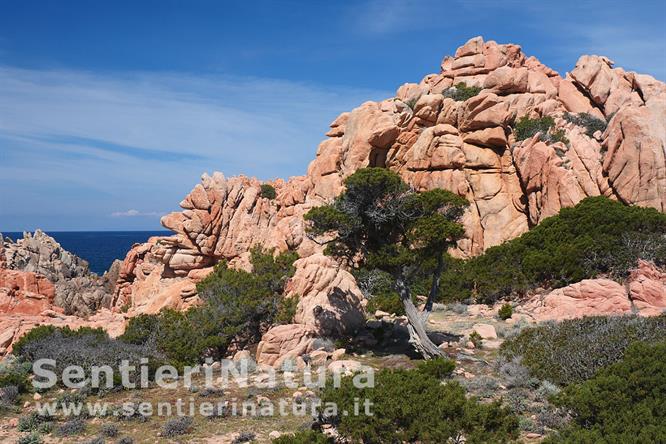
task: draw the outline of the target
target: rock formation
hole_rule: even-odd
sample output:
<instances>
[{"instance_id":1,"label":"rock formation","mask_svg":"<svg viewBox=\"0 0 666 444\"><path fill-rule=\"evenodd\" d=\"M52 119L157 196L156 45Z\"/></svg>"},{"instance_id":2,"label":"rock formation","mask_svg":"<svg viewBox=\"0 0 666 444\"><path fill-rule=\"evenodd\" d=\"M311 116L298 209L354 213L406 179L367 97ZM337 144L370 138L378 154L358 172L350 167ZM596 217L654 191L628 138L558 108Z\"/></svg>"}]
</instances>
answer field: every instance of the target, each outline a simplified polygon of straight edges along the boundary
<instances>
[{"instance_id":1,"label":"rock formation","mask_svg":"<svg viewBox=\"0 0 666 444\"><path fill-rule=\"evenodd\" d=\"M30 329L40 325L68 326L75 329L82 326L105 329L112 336L120 335L125 330L126 316L101 307L110 300L111 277L101 278L89 272L86 262L61 248L54 239L37 230L33 236L26 232L24 239L16 242L3 238L0 234L0 356L11 350L11 345Z\"/></svg>"},{"instance_id":2,"label":"rock formation","mask_svg":"<svg viewBox=\"0 0 666 444\"><path fill-rule=\"evenodd\" d=\"M111 296L109 279L102 278L91 272L86 261L65 250L51 237L37 229L34 234L25 233L23 238L15 242L8 239L0 240L0 253L6 269L26 272L39 275L41 280L48 279L55 287L55 296L52 300L53 304L64 309L65 313L86 316L92 314L102 307L110 307Z\"/></svg>"},{"instance_id":3,"label":"rock formation","mask_svg":"<svg viewBox=\"0 0 666 444\"><path fill-rule=\"evenodd\" d=\"M539 321L550 320L559 320L598 315L619 315L636 313L648 316L658 315L666 311L666 273L650 262L640 260L636 269L632 270L629 277L624 284L605 278L589 279L561 288L552 291L543 296L537 296L522 307L523 312L530 314L532 318Z\"/></svg>"},{"instance_id":4,"label":"rock formation","mask_svg":"<svg viewBox=\"0 0 666 444\"><path fill-rule=\"evenodd\" d=\"M582 56L572 71L563 77L534 58L525 56L518 45L494 43L476 36L442 61L439 73L428 75L419 82L400 86L395 97L378 102L367 102L334 120L305 176L269 182L277 192L275 200L262 197L258 180L241 176L226 179L221 173L204 174L201 181L181 203L183 210L163 217L162 224L176 233L170 237L156 237L131 249L122 266L113 301L114 307L129 306L134 310L151 311L164 306L184 307L196 300L194 284L221 258L246 269L251 246L297 251L301 255L293 288L301 286L298 321L317 329L315 319L322 305L334 306L338 287L329 285L342 270L319 256L321 248L306 237L302 214L341 193L343 179L361 167L380 166L393 169L418 191L442 187L467 198L472 203L464 218L467 236L453 253L469 257L523 233L533 225L588 196L604 195L628 203L666 210L666 85L649 76L624 71L602 56ZM554 118L556 129L562 129L569 143L542 141L539 135L518 142L512 129L515 121L522 116ZM589 136L586 131L563 118L565 113L588 113L607 123L607 130ZM458 83L482 88L477 95L459 102L444 93ZM335 321L325 328L341 329L341 318L358 319L360 303L353 302L343 312L333 310ZM345 294L361 295L353 283L340 276ZM308 289L326 289L311 297Z\"/></svg>"},{"instance_id":5,"label":"rock formation","mask_svg":"<svg viewBox=\"0 0 666 444\"><path fill-rule=\"evenodd\" d=\"M278 327L265 335L262 350L267 362L275 363L284 349L296 344L301 348L312 336L351 332L363 322L363 298L351 275L322 254L322 247L306 237L303 216L309 209L331 200L341 192L344 179L360 168L374 166L390 168L400 174L416 191L443 188L465 197L471 204L463 219L467 235L452 253L462 257L472 256L523 233L546 218L588 196L604 195L631 204L666 210L666 85L649 76L625 71L603 56L581 56L572 72L561 76L512 44L500 44L475 37L443 59L438 73L427 75L420 82L401 85L394 97L378 102L368 102L334 119L305 175L268 182L276 190L276 198L263 197L259 180L242 176L227 178L221 173L206 174L180 204L183 210L162 217L162 225L175 233L171 236L155 237L133 247L119 268L110 307L129 314L154 313L165 307L184 309L199 302L195 286L221 258L229 261L231 265L248 269L250 248L258 244L268 249L297 251L296 273L289 285L289 294L299 300L295 325ZM61 274L57 268L40 266L44 255L27 240L22 248L9 247L8 262L27 265L18 268L43 274L56 283L56 301L71 309L92 311L106 302L96 292L76 296L59 288L80 277ZM550 294L550 300L567 305L566 310L580 311L576 302L602 292L608 296L590 309L624 313L631 304L619 284L596 280ZM531 118L550 117L567 141L551 141L542 134L518 141L514 132L515 122L524 115ZM663 300L653 278L632 280L631 298L635 307ZM565 117L565 113L587 113L606 123L606 129L591 134ZM480 93L459 101L450 89L460 83L480 89ZM13 251L28 251L26 260ZM656 269L642 274L656 276Z\"/></svg>"}]
</instances>

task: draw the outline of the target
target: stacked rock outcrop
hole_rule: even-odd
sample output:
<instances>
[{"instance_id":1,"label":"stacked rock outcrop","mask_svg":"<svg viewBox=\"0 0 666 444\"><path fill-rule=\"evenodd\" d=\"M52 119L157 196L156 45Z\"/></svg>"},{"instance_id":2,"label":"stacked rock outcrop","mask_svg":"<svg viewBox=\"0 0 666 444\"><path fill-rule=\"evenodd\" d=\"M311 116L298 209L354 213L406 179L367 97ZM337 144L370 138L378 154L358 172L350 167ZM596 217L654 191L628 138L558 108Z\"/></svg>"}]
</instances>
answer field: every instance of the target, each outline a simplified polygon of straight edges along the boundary
<instances>
[{"instance_id":1,"label":"stacked rock outcrop","mask_svg":"<svg viewBox=\"0 0 666 444\"><path fill-rule=\"evenodd\" d=\"M55 288L55 294L53 298L53 304L64 309L65 313L82 316L86 316L96 312L100 308L110 306L112 288L107 279L96 275L89 270L87 262L62 248L57 241L40 230L36 230L33 234L25 232L23 238L15 242L8 239L3 240L0 249L4 264L4 268L38 275L40 280L48 280Z\"/></svg>"}]
</instances>

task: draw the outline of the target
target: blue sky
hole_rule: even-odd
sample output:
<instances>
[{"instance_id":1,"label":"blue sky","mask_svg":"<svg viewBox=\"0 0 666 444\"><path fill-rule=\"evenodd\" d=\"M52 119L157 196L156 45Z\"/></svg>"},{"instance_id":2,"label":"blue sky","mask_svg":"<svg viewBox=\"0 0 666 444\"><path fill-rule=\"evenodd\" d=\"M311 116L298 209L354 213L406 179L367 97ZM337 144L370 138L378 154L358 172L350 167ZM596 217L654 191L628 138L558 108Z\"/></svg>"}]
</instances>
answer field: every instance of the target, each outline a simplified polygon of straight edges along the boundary
<instances>
[{"instance_id":1,"label":"blue sky","mask_svg":"<svg viewBox=\"0 0 666 444\"><path fill-rule=\"evenodd\" d=\"M302 174L334 116L367 101L390 97L403 82L418 82L424 75L437 71L441 58L473 36L518 45L564 75L583 53L604 54L621 66L666 79L666 2L662 1L407 1L266 1L240 2L206 1L0 1L0 230L126 230L159 228L159 215L172 211L204 172L221 171L227 175L243 173L266 179Z\"/></svg>"}]
</instances>

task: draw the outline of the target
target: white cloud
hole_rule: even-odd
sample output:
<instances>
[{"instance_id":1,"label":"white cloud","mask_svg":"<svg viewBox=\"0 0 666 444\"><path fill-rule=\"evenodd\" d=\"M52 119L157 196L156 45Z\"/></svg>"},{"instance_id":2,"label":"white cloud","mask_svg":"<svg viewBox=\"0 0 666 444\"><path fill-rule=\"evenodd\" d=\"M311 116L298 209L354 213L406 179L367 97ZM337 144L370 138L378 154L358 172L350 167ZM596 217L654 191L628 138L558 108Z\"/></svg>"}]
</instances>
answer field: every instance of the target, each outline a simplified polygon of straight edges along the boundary
<instances>
[{"instance_id":1,"label":"white cloud","mask_svg":"<svg viewBox=\"0 0 666 444\"><path fill-rule=\"evenodd\" d=\"M119 212L115 212L111 213L111 217L160 217L164 215L164 212L145 212L139 211L135 209L130 209L130 210Z\"/></svg>"}]
</instances>

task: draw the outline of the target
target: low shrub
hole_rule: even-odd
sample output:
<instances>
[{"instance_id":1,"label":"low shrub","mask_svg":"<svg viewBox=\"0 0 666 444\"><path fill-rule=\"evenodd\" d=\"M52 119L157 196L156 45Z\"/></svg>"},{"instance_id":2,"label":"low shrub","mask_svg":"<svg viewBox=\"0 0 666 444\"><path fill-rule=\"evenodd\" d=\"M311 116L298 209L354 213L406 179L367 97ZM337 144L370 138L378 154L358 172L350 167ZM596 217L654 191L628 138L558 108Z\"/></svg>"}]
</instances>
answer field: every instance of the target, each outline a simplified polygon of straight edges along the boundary
<instances>
[{"instance_id":1,"label":"low shrub","mask_svg":"<svg viewBox=\"0 0 666 444\"><path fill-rule=\"evenodd\" d=\"M18 390L19 393L25 393L31 390L31 385L29 379L31 364L27 362L24 362L11 355L9 355L0 362L0 404L3 400L2 389L6 387L13 387Z\"/></svg>"},{"instance_id":2,"label":"low shrub","mask_svg":"<svg viewBox=\"0 0 666 444\"><path fill-rule=\"evenodd\" d=\"M306 431L300 431L294 434L283 435L273 440L272 439L272 444L333 444L334 440L317 431L308 430Z\"/></svg>"},{"instance_id":3,"label":"low shrub","mask_svg":"<svg viewBox=\"0 0 666 444\"><path fill-rule=\"evenodd\" d=\"M43 439L41 435L36 432L32 432L28 434L23 436L22 436L17 440L17 444L41 444L43 443Z\"/></svg>"},{"instance_id":4,"label":"low shrub","mask_svg":"<svg viewBox=\"0 0 666 444\"><path fill-rule=\"evenodd\" d=\"M371 415L340 415L327 419L335 424L342 437L353 441L370 442L413 442L430 443L459 442L463 439L469 444L491 442L498 443L507 442L517 437L518 419L497 402L483 404L472 398L467 398L464 389L454 381L443 384L439 379L418 370L383 370L375 373L374 387L362 388L355 387L352 378L343 378L340 388L326 387L322 395L322 402L335 402L339 411L353 411L355 400L366 399L372 403Z\"/></svg>"},{"instance_id":5,"label":"low shrub","mask_svg":"<svg viewBox=\"0 0 666 444\"><path fill-rule=\"evenodd\" d=\"M59 426L57 429L57 435L65 437L68 436L72 436L80 434L84 432L86 428L86 424L84 420L80 418L76 418L67 421Z\"/></svg>"},{"instance_id":6,"label":"low shrub","mask_svg":"<svg viewBox=\"0 0 666 444\"><path fill-rule=\"evenodd\" d=\"M564 114L564 119L569 122L581 127L585 128L585 132L587 136L592 137L595 132L598 131L604 132L607 126L607 122L592 115L588 113L584 113L572 114L568 112Z\"/></svg>"},{"instance_id":7,"label":"low shrub","mask_svg":"<svg viewBox=\"0 0 666 444\"><path fill-rule=\"evenodd\" d=\"M29 414L19 417L18 423L17 427L19 431L28 432L37 431L40 425L48 422L52 422L54 419L48 416L41 415L36 412L33 412Z\"/></svg>"},{"instance_id":8,"label":"low shrub","mask_svg":"<svg viewBox=\"0 0 666 444\"><path fill-rule=\"evenodd\" d=\"M261 197L267 199L272 200L276 198L276 191L274 187L272 185L268 184L261 184L260 189L261 189L260 194Z\"/></svg>"},{"instance_id":9,"label":"low shrub","mask_svg":"<svg viewBox=\"0 0 666 444\"><path fill-rule=\"evenodd\" d=\"M455 361L443 358L430 359L432 360L421 361L417 366L417 370L422 373L433 377L439 379L449 378L455 368Z\"/></svg>"},{"instance_id":10,"label":"low shrub","mask_svg":"<svg viewBox=\"0 0 666 444\"><path fill-rule=\"evenodd\" d=\"M239 348L259 341L262 335L272 324L292 322L298 298L284 298L284 285L294 272L293 262L298 258L292 251L275 256L256 248L251 251L252 272L230 269L225 262L218 263L213 272L197 285L198 292L204 303L185 312L165 310L156 315L142 315L131 319L124 334L118 339L127 343L144 345L153 343L157 349L166 356L170 363L178 368L194 364L209 356L216 359L226 355L226 350L232 342Z\"/></svg>"},{"instance_id":11,"label":"low shrub","mask_svg":"<svg viewBox=\"0 0 666 444\"><path fill-rule=\"evenodd\" d=\"M119 431L118 427L114 424L103 424L100 430L101 434L106 437L112 438L118 436L119 432Z\"/></svg>"},{"instance_id":12,"label":"low shrub","mask_svg":"<svg viewBox=\"0 0 666 444\"><path fill-rule=\"evenodd\" d=\"M517 335L505 341L501 346L500 353L507 359L521 358L521 364L528 368L532 376L562 385L580 382L592 377L598 370L619 361L630 344L637 341L653 342L666 340L666 314L656 317L617 316L601 317L588 317L580 319L565 320L559 323L549 323L524 329Z\"/></svg>"},{"instance_id":13,"label":"low shrub","mask_svg":"<svg viewBox=\"0 0 666 444\"><path fill-rule=\"evenodd\" d=\"M149 344L142 346L126 344L111 338L102 330L84 328L77 330L71 330L67 327L63 328L58 327L42 331L28 338L24 337L18 353L21 359L28 362L33 362L39 359L52 359L56 362L54 371L60 376L66 367L74 365L82 367L86 375L90 376L92 367L107 365L114 369L118 369L124 360L139 368L142 358L149 359L147 366L152 370L148 374L153 374L155 369L163 362L162 356ZM120 374L116 370L113 383L114 387L120 383ZM136 372L131 374L131 381L135 383L139 381L139 376ZM99 390L105 390L106 382L102 374Z\"/></svg>"},{"instance_id":14,"label":"low shrub","mask_svg":"<svg viewBox=\"0 0 666 444\"><path fill-rule=\"evenodd\" d=\"M550 443L591 442L628 443L666 442L666 340L655 344L634 343L627 350L623 358L614 364L601 370L589 380L568 386L553 400L555 404L570 410L572 418L570 425L544 442Z\"/></svg>"},{"instance_id":15,"label":"low shrub","mask_svg":"<svg viewBox=\"0 0 666 444\"><path fill-rule=\"evenodd\" d=\"M232 442L232 444L240 444L254 441L256 437L256 434L252 432L241 432Z\"/></svg>"},{"instance_id":16,"label":"low shrub","mask_svg":"<svg viewBox=\"0 0 666 444\"><path fill-rule=\"evenodd\" d=\"M474 344L475 348L481 348L481 347L483 343L483 338L478 332L474 331L469 335L469 340Z\"/></svg>"},{"instance_id":17,"label":"low shrub","mask_svg":"<svg viewBox=\"0 0 666 444\"><path fill-rule=\"evenodd\" d=\"M541 133L543 137L549 132L554 125L554 119L549 116L535 119L531 119L527 116L523 116L514 123L514 132L516 140L519 141L525 140L532 137L538 133Z\"/></svg>"},{"instance_id":18,"label":"low shrub","mask_svg":"<svg viewBox=\"0 0 666 444\"><path fill-rule=\"evenodd\" d=\"M188 417L180 417L167 420L162 427L160 436L168 438L171 438L189 433L191 430L193 421L191 417L187 416Z\"/></svg>"},{"instance_id":19,"label":"low shrub","mask_svg":"<svg viewBox=\"0 0 666 444\"><path fill-rule=\"evenodd\" d=\"M511 304L507 303L502 305L498 311L498 317L502 320L506 320L512 317L513 313L513 308Z\"/></svg>"},{"instance_id":20,"label":"low shrub","mask_svg":"<svg viewBox=\"0 0 666 444\"><path fill-rule=\"evenodd\" d=\"M123 437L118 440L117 444L134 444L134 442L133 438L129 437Z\"/></svg>"},{"instance_id":21,"label":"low shrub","mask_svg":"<svg viewBox=\"0 0 666 444\"><path fill-rule=\"evenodd\" d=\"M454 86L446 90L442 93L445 98L451 98L456 101L465 101L479 94L482 88L473 86L469 87L463 82L459 82Z\"/></svg>"},{"instance_id":22,"label":"low shrub","mask_svg":"<svg viewBox=\"0 0 666 444\"><path fill-rule=\"evenodd\" d=\"M14 406L19 397L19 390L17 386L13 385L7 385L9 386L0 387L0 410Z\"/></svg>"}]
</instances>

